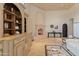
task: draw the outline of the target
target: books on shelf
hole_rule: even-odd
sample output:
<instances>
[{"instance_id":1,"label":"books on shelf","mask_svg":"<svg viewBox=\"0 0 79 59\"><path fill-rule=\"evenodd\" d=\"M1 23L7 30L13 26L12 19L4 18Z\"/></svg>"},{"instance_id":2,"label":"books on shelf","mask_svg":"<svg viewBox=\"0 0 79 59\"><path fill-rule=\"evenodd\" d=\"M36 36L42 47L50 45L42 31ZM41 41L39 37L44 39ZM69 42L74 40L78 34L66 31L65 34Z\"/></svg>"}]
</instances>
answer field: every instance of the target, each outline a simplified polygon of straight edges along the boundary
<instances>
[{"instance_id":1,"label":"books on shelf","mask_svg":"<svg viewBox=\"0 0 79 59\"><path fill-rule=\"evenodd\" d=\"M8 29L9 28L8 23L5 23L4 27L5 25L5 29Z\"/></svg>"}]
</instances>

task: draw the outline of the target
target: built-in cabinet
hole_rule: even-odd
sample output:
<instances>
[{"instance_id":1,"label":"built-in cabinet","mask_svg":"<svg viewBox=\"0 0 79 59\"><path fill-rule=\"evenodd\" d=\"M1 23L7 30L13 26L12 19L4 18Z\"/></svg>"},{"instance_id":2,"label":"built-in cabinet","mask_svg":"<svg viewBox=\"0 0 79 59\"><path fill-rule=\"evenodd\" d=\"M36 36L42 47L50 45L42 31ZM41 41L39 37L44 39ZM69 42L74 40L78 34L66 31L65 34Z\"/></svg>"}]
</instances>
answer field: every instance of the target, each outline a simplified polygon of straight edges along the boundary
<instances>
[{"instance_id":1,"label":"built-in cabinet","mask_svg":"<svg viewBox=\"0 0 79 59\"><path fill-rule=\"evenodd\" d=\"M0 55L1 57L3 52L2 45L2 41L0 41Z\"/></svg>"},{"instance_id":2,"label":"built-in cabinet","mask_svg":"<svg viewBox=\"0 0 79 59\"><path fill-rule=\"evenodd\" d=\"M24 22L22 22L22 16L20 10L16 7L18 6L16 6L12 3L6 3L4 4L3 13L3 36L6 36L2 38L0 38L0 55L5 56L21 56L28 55L29 52L31 47L33 36L32 38L32 33L26 33L27 32L26 29L26 21L27 23L26 18L24 18ZM24 28L24 31L25 33L22 33L22 28ZM24 27L21 26L24 25ZM16 34L18 35L15 35Z\"/></svg>"},{"instance_id":3,"label":"built-in cabinet","mask_svg":"<svg viewBox=\"0 0 79 59\"><path fill-rule=\"evenodd\" d=\"M31 48L32 42L33 37L32 37L31 33L28 34L24 33L26 34L21 34L13 37L13 35L11 39L11 37L2 38L3 40L1 42L0 40L1 44L0 45L2 46L1 50L2 49L0 52L0 55L7 56L23 56L28 55L29 52ZM5 38L7 40L4 40Z\"/></svg>"},{"instance_id":4,"label":"built-in cabinet","mask_svg":"<svg viewBox=\"0 0 79 59\"><path fill-rule=\"evenodd\" d=\"M14 52L16 53L13 55L17 56L15 55L19 56L23 56L24 54L25 45L25 41L23 41L25 40L21 41L15 45Z\"/></svg>"},{"instance_id":5,"label":"built-in cabinet","mask_svg":"<svg viewBox=\"0 0 79 59\"><path fill-rule=\"evenodd\" d=\"M4 27L3 28L4 32L4 36L15 35L13 34L18 34L22 33L22 17L20 11L14 4L10 3L5 3L3 13L3 17L4 19L3 23Z\"/></svg>"}]
</instances>

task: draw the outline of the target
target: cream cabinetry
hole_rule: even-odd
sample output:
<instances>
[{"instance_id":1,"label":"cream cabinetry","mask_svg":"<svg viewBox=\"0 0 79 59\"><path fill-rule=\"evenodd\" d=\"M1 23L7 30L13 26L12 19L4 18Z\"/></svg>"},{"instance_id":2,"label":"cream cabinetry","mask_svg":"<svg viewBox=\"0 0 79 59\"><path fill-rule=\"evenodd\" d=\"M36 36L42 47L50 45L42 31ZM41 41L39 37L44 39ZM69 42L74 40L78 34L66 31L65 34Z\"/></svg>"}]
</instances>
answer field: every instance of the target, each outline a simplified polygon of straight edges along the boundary
<instances>
[{"instance_id":1,"label":"cream cabinetry","mask_svg":"<svg viewBox=\"0 0 79 59\"><path fill-rule=\"evenodd\" d=\"M1 54L0 55L7 56L24 56L28 55L29 52L31 47L33 37L32 37L31 33L28 34L24 33L26 34L23 34L19 35L14 37L16 38L11 38L11 37L6 39L5 41L4 39L0 41L2 41L1 48L2 46L2 51L0 52Z\"/></svg>"},{"instance_id":2,"label":"cream cabinetry","mask_svg":"<svg viewBox=\"0 0 79 59\"><path fill-rule=\"evenodd\" d=\"M4 40L2 43L3 52L2 55L5 56L10 56L14 55L14 45L13 40L9 40L8 42L8 40Z\"/></svg>"},{"instance_id":3,"label":"cream cabinetry","mask_svg":"<svg viewBox=\"0 0 79 59\"><path fill-rule=\"evenodd\" d=\"M15 45L14 50L15 53L13 54L16 56L23 56L24 54L25 45L24 41L21 41Z\"/></svg>"},{"instance_id":4,"label":"cream cabinetry","mask_svg":"<svg viewBox=\"0 0 79 59\"><path fill-rule=\"evenodd\" d=\"M2 50L2 41L0 41L0 56L1 56L3 51Z\"/></svg>"}]
</instances>

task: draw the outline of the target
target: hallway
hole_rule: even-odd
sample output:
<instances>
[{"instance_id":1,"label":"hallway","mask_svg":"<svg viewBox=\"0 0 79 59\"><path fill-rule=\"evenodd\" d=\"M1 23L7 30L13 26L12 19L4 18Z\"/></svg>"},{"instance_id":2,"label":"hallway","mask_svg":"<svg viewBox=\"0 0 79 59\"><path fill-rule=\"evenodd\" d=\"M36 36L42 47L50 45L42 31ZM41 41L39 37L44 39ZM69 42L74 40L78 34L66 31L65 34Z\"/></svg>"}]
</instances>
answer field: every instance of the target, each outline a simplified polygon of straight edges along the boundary
<instances>
[{"instance_id":1,"label":"hallway","mask_svg":"<svg viewBox=\"0 0 79 59\"><path fill-rule=\"evenodd\" d=\"M45 56L45 45L61 45L62 43L62 39L60 38L43 38L39 39L34 39L36 40L32 42L32 46L30 51L28 55L29 56Z\"/></svg>"}]
</instances>

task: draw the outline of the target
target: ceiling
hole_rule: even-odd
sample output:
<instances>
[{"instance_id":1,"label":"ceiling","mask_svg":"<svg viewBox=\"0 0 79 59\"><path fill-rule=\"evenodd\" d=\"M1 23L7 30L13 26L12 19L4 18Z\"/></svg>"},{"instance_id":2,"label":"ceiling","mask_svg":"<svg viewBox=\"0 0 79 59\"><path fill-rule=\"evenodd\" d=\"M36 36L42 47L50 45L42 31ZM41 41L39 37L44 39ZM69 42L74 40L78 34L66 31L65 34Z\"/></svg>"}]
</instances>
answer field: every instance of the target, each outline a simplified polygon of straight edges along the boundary
<instances>
[{"instance_id":1,"label":"ceiling","mask_svg":"<svg viewBox=\"0 0 79 59\"><path fill-rule=\"evenodd\" d=\"M34 5L44 10L62 10L71 8L74 4L72 3L35 3L32 5Z\"/></svg>"}]
</instances>

